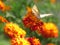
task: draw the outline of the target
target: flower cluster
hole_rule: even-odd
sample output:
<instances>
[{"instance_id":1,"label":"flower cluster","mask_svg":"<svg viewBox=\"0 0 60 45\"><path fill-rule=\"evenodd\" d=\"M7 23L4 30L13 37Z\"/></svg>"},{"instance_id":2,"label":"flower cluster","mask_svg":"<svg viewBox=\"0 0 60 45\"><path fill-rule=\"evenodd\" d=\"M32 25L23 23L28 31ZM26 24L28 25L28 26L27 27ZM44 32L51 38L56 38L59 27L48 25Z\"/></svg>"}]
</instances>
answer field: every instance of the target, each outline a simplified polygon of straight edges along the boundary
<instances>
[{"instance_id":1,"label":"flower cluster","mask_svg":"<svg viewBox=\"0 0 60 45\"><path fill-rule=\"evenodd\" d=\"M4 11L9 10L10 10L10 6L6 6L3 1L0 0L0 10L4 12Z\"/></svg>"},{"instance_id":2,"label":"flower cluster","mask_svg":"<svg viewBox=\"0 0 60 45\"><path fill-rule=\"evenodd\" d=\"M37 16L33 13L31 8L28 7L28 12L25 17L24 17L22 21L23 21L24 26L31 29L31 31L36 31L39 35L40 33L42 37L47 38L57 38L58 36L58 29L54 23L46 23L41 20L42 19L37 18ZM4 26L4 30L5 34L9 36L11 40L11 45L43 45L39 42L41 41L35 37L26 37L26 31L24 30L15 23L9 22L4 18L5 17L0 16L0 20L1 22L5 22L7 24ZM9 7L5 5L1 0L0 3L0 10L4 11L9 9ZM50 43L46 44L49 45L54 45L56 44Z\"/></svg>"},{"instance_id":3,"label":"flower cluster","mask_svg":"<svg viewBox=\"0 0 60 45\"><path fill-rule=\"evenodd\" d=\"M11 37L11 45L41 45L38 39L35 38L25 38L26 34L26 32L16 24L11 22L12 23L7 23L4 28L4 32L10 37ZM31 39L31 41L29 40Z\"/></svg>"},{"instance_id":4,"label":"flower cluster","mask_svg":"<svg viewBox=\"0 0 60 45\"><path fill-rule=\"evenodd\" d=\"M29 7L28 12L24 18L23 19L23 23L25 26L25 27L29 28L33 31L39 32L37 33L40 34L44 37L47 38L57 38L58 36L58 30L55 24L51 23L46 23L37 18L32 11L31 7L30 9Z\"/></svg>"}]
</instances>

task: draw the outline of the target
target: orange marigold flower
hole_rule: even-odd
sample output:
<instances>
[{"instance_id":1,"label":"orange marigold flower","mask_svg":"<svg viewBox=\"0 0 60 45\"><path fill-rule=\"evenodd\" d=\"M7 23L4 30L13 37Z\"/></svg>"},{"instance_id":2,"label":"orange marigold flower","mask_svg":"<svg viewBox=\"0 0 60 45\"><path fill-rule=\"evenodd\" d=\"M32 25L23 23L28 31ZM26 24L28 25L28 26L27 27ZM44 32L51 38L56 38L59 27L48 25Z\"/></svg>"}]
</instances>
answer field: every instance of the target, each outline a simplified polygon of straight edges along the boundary
<instances>
[{"instance_id":1,"label":"orange marigold flower","mask_svg":"<svg viewBox=\"0 0 60 45\"><path fill-rule=\"evenodd\" d=\"M3 12L7 10L10 10L10 7L5 5L3 1L0 0L0 10L4 11Z\"/></svg>"},{"instance_id":2,"label":"orange marigold flower","mask_svg":"<svg viewBox=\"0 0 60 45\"><path fill-rule=\"evenodd\" d=\"M0 8L3 12L5 9L5 5L1 0L0 2Z\"/></svg>"},{"instance_id":3,"label":"orange marigold flower","mask_svg":"<svg viewBox=\"0 0 60 45\"><path fill-rule=\"evenodd\" d=\"M16 24L14 23L7 23L4 28L5 33L9 35L11 38L20 36L21 37L25 37L26 33L25 31Z\"/></svg>"},{"instance_id":4,"label":"orange marigold flower","mask_svg":"<svg viewBox=\"0 0 60 45\"><path fill-rule=\"evenodd\" d=\"M40 41L38 41L40 40L35 38L35 37L29 37L31 38L26 38L31 44L32 45L41 45Z\"/></svg>"},{"instance_id":5,"label":"orange marigold flower","mask_svg":"<svg viewBox=\"0 0 60 45\"><path fill-rule=\"evenodd\" d=\"M8 23L8 22L4 17L0 16L0 22L4 22Z\"/></svg>"},{"instance_id":6,"label":"orange marigold flower","mask_svg":"<svg viewBox=\"0 0 60 45\"><path fill-rule=\"evenodd\" d=\"M50 2L54 4L56 1L57 0L50 0Z\"/></svg>"},{"instance_id":7,"label":"orange marigold flower","mask_svg":"<svg viewBox=\"0 0 60 45\"><path fill-rule=\"evenodd\" d=\"M32 12L32 9L29 7L27 7L27 11L30 12Z\"/></svg>"},{"instance_id":8,"label":"orange marigold flower","mask_svg":"<svg viewBox=\"0 0 60 45\"><path fill-rule=\"evenodd\" d=\"M56 44L50 43L46 44L49 45L54 45Z\"/></svg>"},{"instance_id":9,"label":"orange marigold flower","mask_svg":"<svg viewBox=\"0 0 60 45\"><path fill-rule=\"evenodd\" d=\"M13 38L11 41L11 45L30 45L30 41L29 43L26 39L22 38Z\"/></svg>"},{"instance_id":10,"label":"orange marigold flower","mask_svg":"<svg viewBox=\"0 0 60 45\"><path fill-rule=\"evenodd\" d=\"M42 36L46 38L57 38L58 36L58 29L55 24L51 23L45 23L43 27L42 27L40 31L41 31Z\"/></svg>"}]
</instances>

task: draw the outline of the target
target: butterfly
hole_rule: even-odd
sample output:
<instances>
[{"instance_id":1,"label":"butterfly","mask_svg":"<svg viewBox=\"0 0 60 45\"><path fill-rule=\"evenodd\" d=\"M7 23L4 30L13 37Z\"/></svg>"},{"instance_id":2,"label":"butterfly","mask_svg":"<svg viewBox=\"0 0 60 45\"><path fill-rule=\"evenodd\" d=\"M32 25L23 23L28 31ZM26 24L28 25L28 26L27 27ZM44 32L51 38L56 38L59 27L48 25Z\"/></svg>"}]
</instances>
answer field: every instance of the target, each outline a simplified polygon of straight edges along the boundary
<instances>
[{"instance_id":1,"label":"butterfly","mask_svg":"<svg viewBox=\"0 0 60 45\"><path fill-rule=\"evenodd\" d=\"M32 8L32 11L37 18L42 18L53 15L54 14L40 14L36 5L35 4Z\"/></svg>"}]
</instances>

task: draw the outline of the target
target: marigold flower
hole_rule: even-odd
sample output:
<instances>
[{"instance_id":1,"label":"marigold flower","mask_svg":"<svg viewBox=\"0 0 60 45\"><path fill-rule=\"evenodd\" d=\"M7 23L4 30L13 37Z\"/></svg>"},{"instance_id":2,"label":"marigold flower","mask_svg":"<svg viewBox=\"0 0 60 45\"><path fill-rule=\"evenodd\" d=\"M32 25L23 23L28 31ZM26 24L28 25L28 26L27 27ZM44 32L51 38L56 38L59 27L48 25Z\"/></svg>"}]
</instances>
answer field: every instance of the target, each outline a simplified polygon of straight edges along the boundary
<instances>
[{"instance_id":1,"label":"marigold flower","mask_svg":"<svg viewBox=\"0 0 60 45\"><path fill-rule=\"evenodd\" d=\"M30 27L30 25L38 21L38 20L32 13L28 13L23 19L23 22L25 26Z\"/></svg>"},{"instance_id":2,"label":"marigold flower","mask_svg":"<svg viewBox=\"0 0 60 45\"><path fill-rule=\"evenodd\" d=\"M40 31L41 31L42 36L46 38L57 38L58 36L58 29L55 24L51 23L45 23L43 27L42 27Z\"/></svg>"},{"instance_id":3,"label":"marigold flower","mask_svg":"<svg viewBox=\"0 0 60 45\"><path fill-rule=\"evenodd\" d=\"M4 17L0 16L0 22L4 22L8 23L8 22Z\"/></svg>"},{"instance_id":4,"label":"marigold flower","mask_svg":"<svg viewBox=\"0 0 60 45\"><path fill-rule=\"evenodd\" d=\"M11 41L11 45L30 45L30 41L29 43L26 39L22 38L13 38Z\"/></svg>"},{"instance_id":5,"label":"marigold flower","mask_svg":"<svg viewBox=\"0 0 60 45\"><path fill-rule=\"evenodd\" d=\"M36 17L32 11L32 9L30 8L28 8L28 12L24 18L23 17L23 22L26 27L31 29L33 31L38 30L41 25L43 25L43 22Z\"/></svg>"},{"instance_id":6,"label":"marigold flower","mask_svg":"<svg viewBox=\"0 0 60 45\"><path fill-rule=\"evenodd\" d=\"M56 44L50 43L46 44L49 45L54 45Z\"/></svg>"},{"instance_id":7,"label":"marigold flower","mask_svg":"<svg viewBox=\"0 0 60 45\"><path fill-rule=\"evenodd\" d=\"M32 44L30 45L41 45L40 41L38 41L40 40L35 38L35 37L31 37L26 39Z\"/></svg>"},{"instance_id":8,"label":"marigold flower","mask_svg":"<svg viewBox=\"0 0 60 45\"><path fill-rule=\"evenodd\" d=\"M37 22L35 22L37 23L33 25L29 28L33 31L36 30L34 31L41 30L41 28L44 23L41 21Z\"/></svg>"},{"instance_id":9,"label":"marigold flower","mask_svg":"<svg viewBox=\"0 0 60 45\"><path fill-rule=\"evenodd\" d=\"M1 0L0 2L0 8L3 12L5 9L5 5Z\"/></svg>"},{"instance_id":10,"label":"marigold flower","mask_svg":"<svg viewBox=\"0 0 60 45\"><path fill-rule=\"evenodd\" d=\"M54 4L56 1L57 0L50 0L50 2Z\"/></svg>"},{"instance_id":11,"label":"marigold flower","mask_svg":"<svg viewBox=\"0 0 60 45\"><path fill-rule=\"evenodd\" d=\"M7 23L4 28L5 33L11 37L11 38L20 36L21 37L25 37L26 33L25 31L16 24L14 23Z\"/></svg>"},{"instance_id":12,"label":"marigold flower","mask_svg":"<svg viewBox=\"0 0 60 45\"><path fill-rule=\"evenodd\" d=\"M30 25L38 21L37 17L32 13L32 9L30 8L28 8L28 12L24 18L23 17L23 22L25 26L30 27Z\"/></svg>"},{"instance_id":13,"label":"marigold flower","mask_svg":"<svg viewBox=\"0 0 60 45\"><path fill-rule=\"evenodd\" d=\"M4 11L3 12L7 10L10 10L10 7L5 5L3 1L0 0L0 10Z\"/></svg>"}]
</instances>

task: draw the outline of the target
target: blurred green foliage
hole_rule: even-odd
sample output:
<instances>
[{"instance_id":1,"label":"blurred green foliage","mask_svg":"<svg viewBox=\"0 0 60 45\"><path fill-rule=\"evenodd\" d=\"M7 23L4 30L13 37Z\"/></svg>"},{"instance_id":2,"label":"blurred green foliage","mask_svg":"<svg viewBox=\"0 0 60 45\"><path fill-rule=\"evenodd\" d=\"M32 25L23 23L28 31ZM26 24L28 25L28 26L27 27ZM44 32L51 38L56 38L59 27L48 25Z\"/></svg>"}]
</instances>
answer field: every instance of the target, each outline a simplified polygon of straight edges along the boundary
<instances>
[{"instance_id":1,"label":"blurred green foliage","mask_svg":"<svg viewBox=\"0 0 60 45\"><path fill-rule=\"evenodd\" d=\"M0 11L0 15L4 17L11 22L13 22L19 24L19 26L25 30L26 30L27 34L27 36L31 36L32 33L32 36L35 36L40 39L43 44L44 45L46 40L46 42L50 42L48 41L51 40L51 42L56 43L56 45L59 45L60 43L60 37L58 37L58 39L51 39L53 40L49 39L44 39L38 35L36 34L38 33L32 32L31 33L30 29L25 28L22 22L22 18L25 16L26 12L27 12L26 7L31 6L29 7L33 7L33 5L36 5L37 6L40 13L44 14L48 13L52 13L54 15L52 16L51 16L43 18L41 19L45 22L51 22L55 23L58 27L59 29L60 25L60 20L59 22L60 18L60 12L59 14L60 9L60 5L59 7L60 3L60 2L55 1L57 2L55 4L51 4L50 1L46 0L39 0L39 1L35 3L34 0L3 0L6 5L11 6L11 10L9 11L4 12L4 13ZM4 31L3 30L4 24L2 23L0 23L0 45L10 45L9 40L9 39L5 34L4 36ZM60 32L59 35L60 36Z\"/></svg>"}]
</instances>

